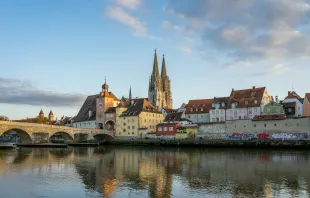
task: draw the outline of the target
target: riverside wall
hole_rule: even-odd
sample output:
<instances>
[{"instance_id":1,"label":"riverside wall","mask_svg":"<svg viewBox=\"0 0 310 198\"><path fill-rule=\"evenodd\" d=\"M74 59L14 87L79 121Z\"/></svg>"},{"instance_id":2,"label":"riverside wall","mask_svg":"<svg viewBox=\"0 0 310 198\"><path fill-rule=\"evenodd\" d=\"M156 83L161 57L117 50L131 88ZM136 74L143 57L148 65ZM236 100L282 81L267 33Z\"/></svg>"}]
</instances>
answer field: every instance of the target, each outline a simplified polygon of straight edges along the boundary
<instances>
[{"instance_id":1,"label":"riverside wall","mask_svg":"<svg viewBox=\"0 0 310 198\"><path fill-rule=\"evenodd\" d=\"M310 117L303 118L299 118L282 120L254 121L250 120L242 120L226 121L226 123L210 123L200 124L198 130L196 137L201 139L214 140L310 140Z\"/></svg>"}]
</instances>

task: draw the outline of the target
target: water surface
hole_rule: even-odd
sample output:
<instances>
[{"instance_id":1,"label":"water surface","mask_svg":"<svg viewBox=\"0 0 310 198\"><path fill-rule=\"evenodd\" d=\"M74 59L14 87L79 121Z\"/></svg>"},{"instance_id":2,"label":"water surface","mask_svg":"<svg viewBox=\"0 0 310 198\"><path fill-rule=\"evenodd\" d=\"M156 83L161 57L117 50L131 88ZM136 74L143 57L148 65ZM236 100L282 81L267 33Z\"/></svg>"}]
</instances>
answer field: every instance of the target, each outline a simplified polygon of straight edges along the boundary
<instances>
[{"instance_id":1,"label":"water surface","mask_svg":"<svg viewBox=\"0 0 310 198\"><path fill-rule=\"evenodd\" d=\"M138 147L110 147L88 148L70 148L64 149L54 149L22 148L14 150L0 150L0 198L10 198L51 197L55 198L70 197L78 198L87 197L91 198L98 197L194 197L267 197L309 197L310 183L310 151L270 151L227 149L160 148Z\"/></svg>"}]
</instances>

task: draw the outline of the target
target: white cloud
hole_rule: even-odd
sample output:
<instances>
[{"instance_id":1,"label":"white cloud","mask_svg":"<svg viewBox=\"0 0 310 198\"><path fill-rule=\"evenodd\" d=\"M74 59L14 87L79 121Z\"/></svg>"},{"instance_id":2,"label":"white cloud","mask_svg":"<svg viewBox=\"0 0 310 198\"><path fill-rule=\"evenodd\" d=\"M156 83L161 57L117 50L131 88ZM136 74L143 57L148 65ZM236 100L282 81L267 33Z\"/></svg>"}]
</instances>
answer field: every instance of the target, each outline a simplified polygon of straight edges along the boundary
<instances>
[{"instance_id":1,"label":"white cloud","mask_svg":"<svg viewBox=\"0 0 310 198\"><path fill-rule=\"evenodd\" d=\"M121 6L129 9L134 10L138 8L142 3L142 0L112 0L112 1Z\"/></svg>"},{"instance_id":2,"label":"white cloud","mask_svg":"<svg viewBox=\"0 0 310 198\"><path fill-rule=\"evenodd\" d=\"M198 0L193 3L189 0L170 0L163 10L175 17L180 21L176 25L169 22L164 22L163 27L170 28L180 32L180 27L191 31L181 31L186 36L190 33L201 39L203 52L207 54L214 52L220 53L222 57L228 57L234 61L224 64L225 67L242 67L251 65L252 60L258 61L263 60L277 60L281 61L288 59L310 58L310 35L308 31L310 28L310 5L308 0L215 0Z\"/></svg>"},{"instance_id":3,"label":"white cloud","mask_svg":"<svg viewBox=\"0 0 310 198\"><path fill-rule=\"evenodd\" d=\"M281 75L286 72L290 70L290 68L289 67L284 65L285 64L276 64L278 65L274 65L267 67L265 71L263 72L257 73L252 76L277 76Z\"/></svg>"},{"instance_id":4,"label":"white cloud","mask_svg":"<svg viewBox=\"0 0 310 198\"><path fill-rule=\"evenodd\" d=\"M107 6L105 9L105 14L112 19L117 21L129 27L138 35L147 35L148 29L147 25L139 20L139 19L126 11L121 7L117 6Z\"/></svg>"}]
</instances>

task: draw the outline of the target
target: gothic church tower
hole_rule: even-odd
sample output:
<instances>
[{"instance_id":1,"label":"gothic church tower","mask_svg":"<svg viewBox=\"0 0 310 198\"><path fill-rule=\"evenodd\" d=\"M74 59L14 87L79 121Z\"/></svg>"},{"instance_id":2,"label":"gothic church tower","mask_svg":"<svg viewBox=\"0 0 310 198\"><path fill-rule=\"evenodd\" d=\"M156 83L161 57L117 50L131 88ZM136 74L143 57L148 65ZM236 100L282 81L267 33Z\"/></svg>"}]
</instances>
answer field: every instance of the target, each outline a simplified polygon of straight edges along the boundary
<instances>
[{"instance_id":1,"label":"gothic church tower","mask_svg":"<svg viewBox=\"0 0 310 198\"><path fill-rule=\"evenodd\" d=\"M151 104L153 104L157 109L168 108L172 109L172 98L170 82L169 76L167 74L165 61L165 57L163 56L162 62L162 66L161 75L159 75L158 63L156 50L155 50L153 66L153 70L149 81L149 87L148 98Z\"/></svg>"}]
</instances>

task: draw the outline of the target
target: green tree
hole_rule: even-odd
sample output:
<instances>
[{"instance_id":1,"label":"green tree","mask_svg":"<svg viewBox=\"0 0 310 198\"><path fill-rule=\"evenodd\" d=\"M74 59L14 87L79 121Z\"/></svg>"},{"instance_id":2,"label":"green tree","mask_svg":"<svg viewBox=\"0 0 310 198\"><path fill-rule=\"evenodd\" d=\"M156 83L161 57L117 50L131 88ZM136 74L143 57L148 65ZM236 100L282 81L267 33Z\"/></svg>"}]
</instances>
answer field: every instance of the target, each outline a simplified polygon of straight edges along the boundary
<instances>
[{"instance_id":1,"label":"green tree","mask_svg":"<svg viewBox=\"0 0 310 198\"><path fill-rule=\"evenodd\" d=\"M8 121L10 119L6 116L0 115L0 121Z\"/></svg>"}]
</instances>

